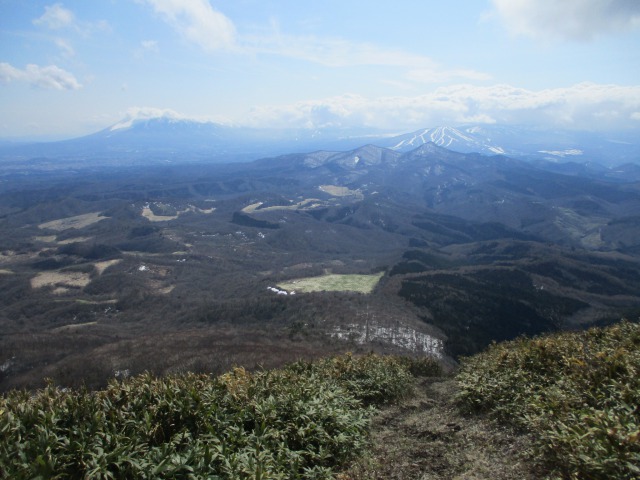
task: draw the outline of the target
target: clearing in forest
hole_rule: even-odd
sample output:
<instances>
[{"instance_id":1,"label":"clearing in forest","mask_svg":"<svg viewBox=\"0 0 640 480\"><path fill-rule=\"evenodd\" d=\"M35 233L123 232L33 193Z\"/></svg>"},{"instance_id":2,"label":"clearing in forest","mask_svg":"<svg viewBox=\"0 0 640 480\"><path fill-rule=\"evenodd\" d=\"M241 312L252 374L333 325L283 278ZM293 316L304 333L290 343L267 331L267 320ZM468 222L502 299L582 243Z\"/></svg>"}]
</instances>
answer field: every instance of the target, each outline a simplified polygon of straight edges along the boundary
<instances>
[{"instance_id":1,"label":"clearing in forest","mask_svg":"<svg viewBox=\"0 0 640 480\"><path fill-rule=\"evenodd\" d=\"M354 196L360 199L364 198L360 190L352 190L347 187L343 186L329 185L320 185L318 188L322 191L330 195L339 197Z\"/></svg>"},{"instance_id":2,"label":"clearing in forest","mask_svg":"<svg viewBox=\"0 0 640 480\"><path fill-rule=\"evenodd\" d=\"M162 213L154 213L149 204L143 206L141 213L143 217L152 222L163 222L177 219L181 215L190 212L205 214L210 214L217 210L213 207L208 209L201 209L191 205L189 205L183 210L178 210L170 205L157 202L158 203L154 203L154 208Z\"/></svg>"},{"instance_id":3,"label":"clearing in forest","mask_svg":"<svg viewBox=\"0 0 640 480\"><path fill-rule=\"evenodd\" d=\"M46 272L41 272L31 279L31 285L33 289L48 286L77 287L84 287L90 282L90 278L89 274L82 272L63 272L50 271Z\"/></svg>"},{"instance_id":4,"label":"clearing in forest","mask_svg":"<svg viewBox=\"0 0 640 480\"><path fill-rule=\"evenodd\" d=\"M244 207L241 211L248 214L273 211L288 210L294 211L297 210L308 210L323 206L325 206L325 203L318 199L313 198L309 198L296 203L292 203L288 205L275 205L263 207L264 202L257 202Z\"/></svg>"},{"instance_id":5,"label":"clearing in forest","mask_svg":"<svg viewBox=\"0 0 640 480\"><path fill-rule=\"evenodd\" d=\"M293 291L302 293L324 291L350 291L368 294L371 292L383 275L382 273L368 275L348 274L343 275L337 274L329 274L321 276L303 278L278 284L278 287L289 292Z\"/></svg>"},{"instance_id":6,"label":"clearing in forest","mask_svg":"<svg viewBox=\"0 0 640 480\"><path fill-rule=\"evenodd\" d=\"M108 260L94 263L94 267L99 275L100 275L108 268L121 262L123 260L121 259L111 259L113 260Z\"/></svg>"},{"instance_id":7,"label":"clearing in forest","mask_svg":"<svg viewBox=\"0 0 640 480\"><path fill-rule=\"evenodd\" d=\"M37 225L41 229L47 229L61 231L71 228L80 229L92 224L108 218L102 216L101 212L92 212L94 213L89 213L60 219L47 222Z\"/></svg>"}]
</instances>

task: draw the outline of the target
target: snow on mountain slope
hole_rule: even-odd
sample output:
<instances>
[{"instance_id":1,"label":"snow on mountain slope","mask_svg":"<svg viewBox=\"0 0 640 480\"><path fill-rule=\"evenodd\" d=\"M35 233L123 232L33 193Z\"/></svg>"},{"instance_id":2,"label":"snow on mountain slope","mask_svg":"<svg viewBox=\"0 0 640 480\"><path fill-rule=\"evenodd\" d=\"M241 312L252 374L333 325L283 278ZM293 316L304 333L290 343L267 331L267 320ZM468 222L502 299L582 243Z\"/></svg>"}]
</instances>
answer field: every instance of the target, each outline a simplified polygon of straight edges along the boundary
<instances>
[{"instance_id":1,"label":"snow on mountain slope","mask_svg":"<svg viewBox=\"0 0 640 480\"><path fill-rule=\"evenodd\" d=\"M506 154L505 150L500 146L492 142L491 139L484 136L473 131L473 128L462 130L446 126L441 126L433 128L421 130L393 138L395 144L389 146L391 149L399 151L407 151L429 142L433 143L438 146L465 153L477 152L487 154Z\"/></svg>"}]
</instances>

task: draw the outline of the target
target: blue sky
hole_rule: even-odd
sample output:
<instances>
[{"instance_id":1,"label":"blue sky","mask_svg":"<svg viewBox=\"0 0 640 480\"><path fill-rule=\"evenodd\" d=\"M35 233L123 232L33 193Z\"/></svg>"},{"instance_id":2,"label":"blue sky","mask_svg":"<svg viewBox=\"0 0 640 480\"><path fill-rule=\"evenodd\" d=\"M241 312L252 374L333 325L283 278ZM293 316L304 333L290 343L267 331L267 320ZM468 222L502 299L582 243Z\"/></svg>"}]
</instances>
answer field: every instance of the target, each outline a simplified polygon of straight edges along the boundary
<instances>
[{"instance_id":1,"label":"blue sky","mask_svg":"<svg viewBox=\"0 0 640 480\"><path fill-rule=\"evenodd\" d=\"M640 129L640 0L502 0L396 1L326 0L317 3L294 0L105 0L46 1L0 0L0 138L65 138L91 133L125 119L160 115L226 122L241 125L289 127L363 126L397 132L441 125L472 123L513 123L581 129Z\"/></svg>"}]
</instances>

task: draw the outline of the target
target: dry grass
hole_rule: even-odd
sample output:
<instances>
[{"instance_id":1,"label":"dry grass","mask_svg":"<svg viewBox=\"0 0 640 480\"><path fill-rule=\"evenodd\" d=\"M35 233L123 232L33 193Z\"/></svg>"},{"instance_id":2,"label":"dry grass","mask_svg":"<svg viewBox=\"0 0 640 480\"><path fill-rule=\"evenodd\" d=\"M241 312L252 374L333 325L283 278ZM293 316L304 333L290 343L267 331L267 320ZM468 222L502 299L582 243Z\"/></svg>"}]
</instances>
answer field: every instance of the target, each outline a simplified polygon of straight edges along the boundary
<instances>
[{"instance_id":1,"label":"dry grass","mask_svg":"<svg viewBox=\"0 0 640 480\"><path fill-rule=\"evenodd\" d=\"M152 222L170 221L178 218L179 214L173 215L157 215L153 213L149 206L144 206L142 210L141 215L148 220Z\"/></svg>"},{"instance_id":2,"label":"dry grass","mask_svg":"<svg viewBox=\"0 0 640 480\"><path fill-rule=\"evenodd\" d=\"M184 213L191 212L205 214L210 214L217 210L213 207L208 209L201 209L190 205L183 210L177 211L175 215L156 215L151 209L149 205L145 205L142 210L141 215L145 218L152 222L158 222L174 220Z\"/></svg>"},{"instance_id":3,"label":"dry grass","mask_svg":"<svg viewBox=\"0 0 640 480\"><path fill-rule=\"evenodd\" d=\"M320 276L303 278L279 284L278 287L284 290L305 293L323 291L349 291L370 294L384 273L369 275L345 275L331 274Z\"/></svg>"},{"instance_id":4,"label":"dry grass","mask_svg":"<svg viewBox=\"0 0 640 480\"><path fill-rule=\"evenodd\" d=\"M92 212L94 213L89 213L46 222L37 226L41 229L47 229L51 230L62 231L70 228L79 229L98 222L107 218L101 216L101 212Z\"/></svg>"},{"instance_id":5,"label":"dry grass","mask_svg":"<svg viewBox=\"0 0 640 480\"><path fill-rule=\"evenodd\" d=\"M82 272L41 272L31 279L31 287L35 289L50 286L58 286L59 288L72 287L85 287L90 282L90 278L89 274ZM59 293L66 293L66 291L60 291Z\"/></svg>"},{"instance_id":6,"label":"dry grass","mask_svg":"<svg viewBox=\"0 0 640 480\"><path fill-rule=\"evenodd\" d=\"M34 236L32 240L47 243L52 243L56 241L56 235L50 235L46 236Z\"/></svg>"},{"instance_id":7,"label":"dry grass","mask_svg":"<svg viewBox=\"0 0 640 480\"><path fill-rule=\"evenodd\" d=\"M252 213L264 203L262 202L258 202L251 204L244 207L241 211L244 213Z\"/></svg>"},{"instance_id":8,"label":"dry grass","mask_svg":"<svg viewBox=\"0 0 640 480\"><path fill-rule=\"evenodd\" d=\"M94 267L99 275L100 275L108 268L121 262L123 260L121 259L113 259L111 260L110 260L99 262L94 263Z\"/></svg>"},{"instance_id":9,"label":"dry grass","mask_svg":"<svg viewBox=\"0 0 640 480\"><path fill-rule=\"evenodd\" d=\"M45 236L34 236L32 240L47 243L56 243L59 245L68 245L66 244L85 242L92 239L94 237L77 237L69 238L62 240L58 241L56 235L49 235ZM39 227L42 228L42 225Z\"/></svg>"},{"instance_id":10,"label":"dry grass","mask_svg":"<svg viewBox=\"0 0 640 480\"><path fill-rule=\"evenodd\" d=\"M95 325L99 322L93 321L91 322L80 323L65 325L61 327L58 327L52 330L54 332L61 332L73 330L77 330L77 329Z\"/></svg>"},{"instance_id":11,"label":"dry grass","mask_svg":"<svg viewBox=\"0 0 640 480\"><path fill-rule=\"evenodd\" d=\"M248 214L273 211L290 210L294 211L297 210L310 210L325 205L325 203L318 199L310 198L296 203L292 203L289 205L277 205L261 208L264 202L259 202L251 204L243 208L241 211Z\"/></svg>"},{"instance_id":12,"label":"dry grass","mask_svg":"<svg viewBox=\"0 0 640 480\"><path fill-rule=\"evenodd\" d=\"M115 304L119 301L117 299L99 300L76 299L75 301L78 303L82 304L95 305L104 305Z\"/></svg>"},{"instance_id":13,"label":"dry grass","mask_svg":"<svg viewBox=\"0 0 640 480\"><path fill-rule=\"evenodd\" d=\"M0 269L0 275L10 275L14 274L14 272L8 269Z\"/></svg>"},{"instance_id":14,"label":"dry grass","mask_svg":"<svg viewBox=\"0 0 640 480\"><path fill-rule=\"evenodd\" d=\"M359 190L352 190L347 187L342 186L328 185L322 185L317 187L322 191L330 195L339 197L354 196L360 199L364 198L362 194Z\"/></svg>"},{"instance_id":15,"label":"dry grass","mask_svg":"<svg viewBox=\"0 0 640 480\"><path fill-rule=\"evenodd\" d=\"M60 245L65 245L75 243L79 243L88 241L92 239L94 237L72 237L74 238L70 238L56 242Z\"/></svg>"},{"instance_id":16,"label":"dry grass","mask_svg":"<svg viewBox=\"0 0 640 480\"><path fill-rule=\"evenodd\" d=\"M157 291L162 294L166 294L165 295L170 293L174 290L175 286L176 285L171 285L166 287L158 289Z\"/></svg>"}]
</instances>

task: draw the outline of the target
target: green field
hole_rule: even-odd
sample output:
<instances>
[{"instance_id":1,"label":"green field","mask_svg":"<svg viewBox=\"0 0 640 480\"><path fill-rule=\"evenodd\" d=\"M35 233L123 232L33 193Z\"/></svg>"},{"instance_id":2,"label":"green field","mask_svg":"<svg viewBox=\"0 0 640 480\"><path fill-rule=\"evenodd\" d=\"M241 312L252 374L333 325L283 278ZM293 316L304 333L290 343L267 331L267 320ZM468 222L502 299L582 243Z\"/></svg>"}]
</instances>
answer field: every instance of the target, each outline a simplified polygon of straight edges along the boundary
<instances>
[{"instance_id":1,"label":"green field","mask_svg":"<svg viewBox=\"0 0 640 480\"><path fill-rule=\"evenodd\" d=\"M378 273L376 274L368 275L348 274L344 275L334 274L329 274L321 276L303 278L279 284L278 287L289 292L293 291L303 293L323 291L350 291L370 294L384 273Z\"/></svg>"}]
</instances>

